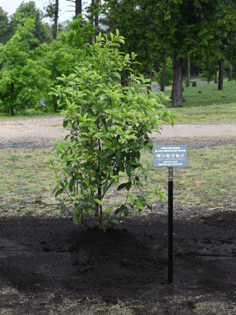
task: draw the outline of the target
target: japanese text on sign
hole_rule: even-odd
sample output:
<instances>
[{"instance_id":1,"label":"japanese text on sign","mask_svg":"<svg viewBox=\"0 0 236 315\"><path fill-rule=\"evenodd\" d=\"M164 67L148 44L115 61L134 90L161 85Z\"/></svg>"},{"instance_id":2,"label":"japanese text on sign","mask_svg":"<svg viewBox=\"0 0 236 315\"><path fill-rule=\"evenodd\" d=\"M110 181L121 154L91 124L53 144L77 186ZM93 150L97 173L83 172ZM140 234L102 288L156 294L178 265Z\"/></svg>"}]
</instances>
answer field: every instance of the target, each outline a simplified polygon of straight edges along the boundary
<instances>
[{"instance_id":1,"label":"japanese text on sign","mask_svg":"<svg viewBox=\"0 0 236 315\"><path fill-rule=\"evenodd\" d=\"M186 167L188 166L188 162L187 145L172 146L168 146L154 145L153 151L154 157L154 167Z\"/></svg>"}]
</instances>

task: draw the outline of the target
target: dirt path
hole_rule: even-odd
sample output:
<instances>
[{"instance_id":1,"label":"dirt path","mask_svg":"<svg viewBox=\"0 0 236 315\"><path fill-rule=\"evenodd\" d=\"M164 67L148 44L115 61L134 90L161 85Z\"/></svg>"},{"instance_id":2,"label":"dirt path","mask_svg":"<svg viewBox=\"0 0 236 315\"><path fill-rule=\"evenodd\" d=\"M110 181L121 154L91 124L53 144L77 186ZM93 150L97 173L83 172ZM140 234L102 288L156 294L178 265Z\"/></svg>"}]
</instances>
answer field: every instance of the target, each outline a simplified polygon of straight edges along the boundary
<instances>
[{"instance_id":1,"label":"dirt path","mask_svg":"<svg viewBox=\"0 0 236 315\"><path fill-rule=\"evenodd\" d=\"M18 118L6 120L0 120L0 149L4 149L13 147L15 148L19 148L23 147L28 148L47 147L51 146L50 141L62 138L68 134L69 132L62 127L63 120L64 116L55 116L57 117L27 118ZM211 136L210 142L205 139L204 145L205 146L228 143L229 143L229 137L232 138L230 143L235 143L236 135L236 124L222 124L200 125L187 125L176 125L173 127L169 125L164 125L160 135L154 131L152 135L158 143L160 138L161 139L165 141L169 138L175 138L179 141L183 141L191 146L194 146L192 139L193 137L204 138ZM217 141L213 139L218 137ZM205 143L207 141L209 145Z\"/></svg>"}]
</instances>

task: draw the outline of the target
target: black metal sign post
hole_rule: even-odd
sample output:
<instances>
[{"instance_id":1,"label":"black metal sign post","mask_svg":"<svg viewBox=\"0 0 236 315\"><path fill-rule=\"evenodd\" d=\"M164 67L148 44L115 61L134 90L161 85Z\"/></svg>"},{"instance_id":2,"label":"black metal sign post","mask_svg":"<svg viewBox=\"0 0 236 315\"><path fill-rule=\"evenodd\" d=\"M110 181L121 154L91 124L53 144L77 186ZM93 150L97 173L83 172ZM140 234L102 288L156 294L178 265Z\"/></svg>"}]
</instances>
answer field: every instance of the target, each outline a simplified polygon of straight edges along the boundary
<instances>
[{"instance_id":1,"label":"black metal sign post","mask_svg":"<svg viewBox=\"0 0 236 315\"><path fill-rule=\"evenodd\" d=\"M174 283L173 282L173 167L169 167L168 170L168 284Z\"/></svg>"},{"instance_id":2,"label":"black metal sign post","mask_svg":"<svg viewBox=\"0 0 236 315\"><path fill-rule=\"evenodd\" d=\"M172 146L168 146L154 145L154 151L153 149L154 157L154 167L168 167L168 284L173 283L173 167L188 167L188 162L187 145Z\"/></svg>"}]
</instances>

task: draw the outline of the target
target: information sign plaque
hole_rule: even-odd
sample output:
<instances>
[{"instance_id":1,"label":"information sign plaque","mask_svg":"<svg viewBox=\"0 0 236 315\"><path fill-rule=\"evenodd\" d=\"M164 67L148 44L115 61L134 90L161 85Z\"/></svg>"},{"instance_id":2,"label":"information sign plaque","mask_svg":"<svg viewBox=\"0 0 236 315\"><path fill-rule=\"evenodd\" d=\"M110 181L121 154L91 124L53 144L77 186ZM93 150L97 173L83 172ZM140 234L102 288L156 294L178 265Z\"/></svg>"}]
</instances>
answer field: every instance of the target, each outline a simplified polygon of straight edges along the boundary
<instances>
[{"instance_id":1,"label":"information sign plaque","mask_svg":"<svg viewBox=\"0 0 236 315\"><path fill-rule=\"evenodd\" d=\"M153 151L154 155L154 167L187 167L188 165L188 158L187 145L154 145Z\"/></svg>"},{"instance_id":2,"label":"information sign plaque","mask_svg":"<svg viewBox=\"0 0 236 315\"><path fill-rule=\"evenodd\" d=\"M173 167L188 167L188 158L187 145L154 145L153 150L153 163L154 167L168 167L168 282L169 284L173 283Z\"/></svg>"}]
</instances>

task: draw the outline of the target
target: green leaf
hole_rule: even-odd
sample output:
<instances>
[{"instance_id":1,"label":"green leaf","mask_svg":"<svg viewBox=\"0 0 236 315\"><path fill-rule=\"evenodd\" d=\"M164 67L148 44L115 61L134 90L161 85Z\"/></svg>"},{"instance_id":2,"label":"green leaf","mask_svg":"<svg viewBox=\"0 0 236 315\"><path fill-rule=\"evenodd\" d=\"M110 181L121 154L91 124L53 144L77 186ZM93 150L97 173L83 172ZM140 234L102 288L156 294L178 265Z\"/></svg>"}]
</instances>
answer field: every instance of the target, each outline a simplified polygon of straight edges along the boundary
<instances>
[{"instance_id":1,"label":"green leaf","mask_svg":"<svg viewBox=\"0 0 236 315\"><path fill-rule=\"evenodd\" d=\"M112 222L116 224L120 224L120 222L119 221L115 219L111 219L111 223Z\"/></svg>"},{"instance_id":2,"label":"green leaf","mask_svg":"<svg viewBox=\"0 0 236 315\"><path fill-rule=\"evenodd\" d=\"M145 209L143 208L145 207L141 204L140 203L136 204L137 208L141 210Z\"/></svg>"},{"instance_id":3,"label":"green leaf","mask_svg":"<svg viewBox=\"0 0 236 315\"><path fill-rule=\"evenodd\" d=\"M119 185L117 190L119 191L125 188L126 188L127 184L128 183L123 183Z\"/></svg>"},{"instance_id":4,"label":"green leaf","mask_svg":"<svg viewBox=\"0 0 236 315\"><path fill-rule=\"evenodd\" d=\"M102 204L101 200L100 200L96 198L94 200L97 204L102 205Z\"/></svg>"},{"instance_id":5,"label":"green leaf","mask_svg":"<svg viewBox=\"0 0 236 315\"><path fill-rule=\"evenodd\" d=\"M116 209L114 213L117 214L123 211L124 207L124 205L120 206L120 207Z\"/></svg>"},{"instance_id":6,"label":"green leaf","mask_svg":"<svg viewBox=\"0 0 236 315\"><path fill-rule=\"evenodd\" d=\"M69 120L68 119L64 119L63 123L63 127L66 128L69 122Z\"/></svg>"},{"instance_id":7,"label":"green leaf","mask_svg":"<svg viewBox=\"0 0 236 315\"><path fill-rule=\"evenodd\" d=\"M65 211L65 206L63 202L60 207L60 211L61 215L64 215Z\"/></svg>"},{"instance_id":8,"label":"green leaf","mask_svg":"<svg viewBox=\"0 0 236 315\"><path fill-rule=\"evenodd\" d=\"M124 215L127 217L129 213L129 208L126 206L124 206Z\"/></svg>"},{"instance_id":9,"label":"green leaf","mask_svg":"<svg viewBox=\"0 0 236 315\"><path fill-rule=\"evenodd\" d=\"M132 183L131 181L130 181L126 183L126 190L129 191L131 187Z\"/></svg>"}]
</instances>

